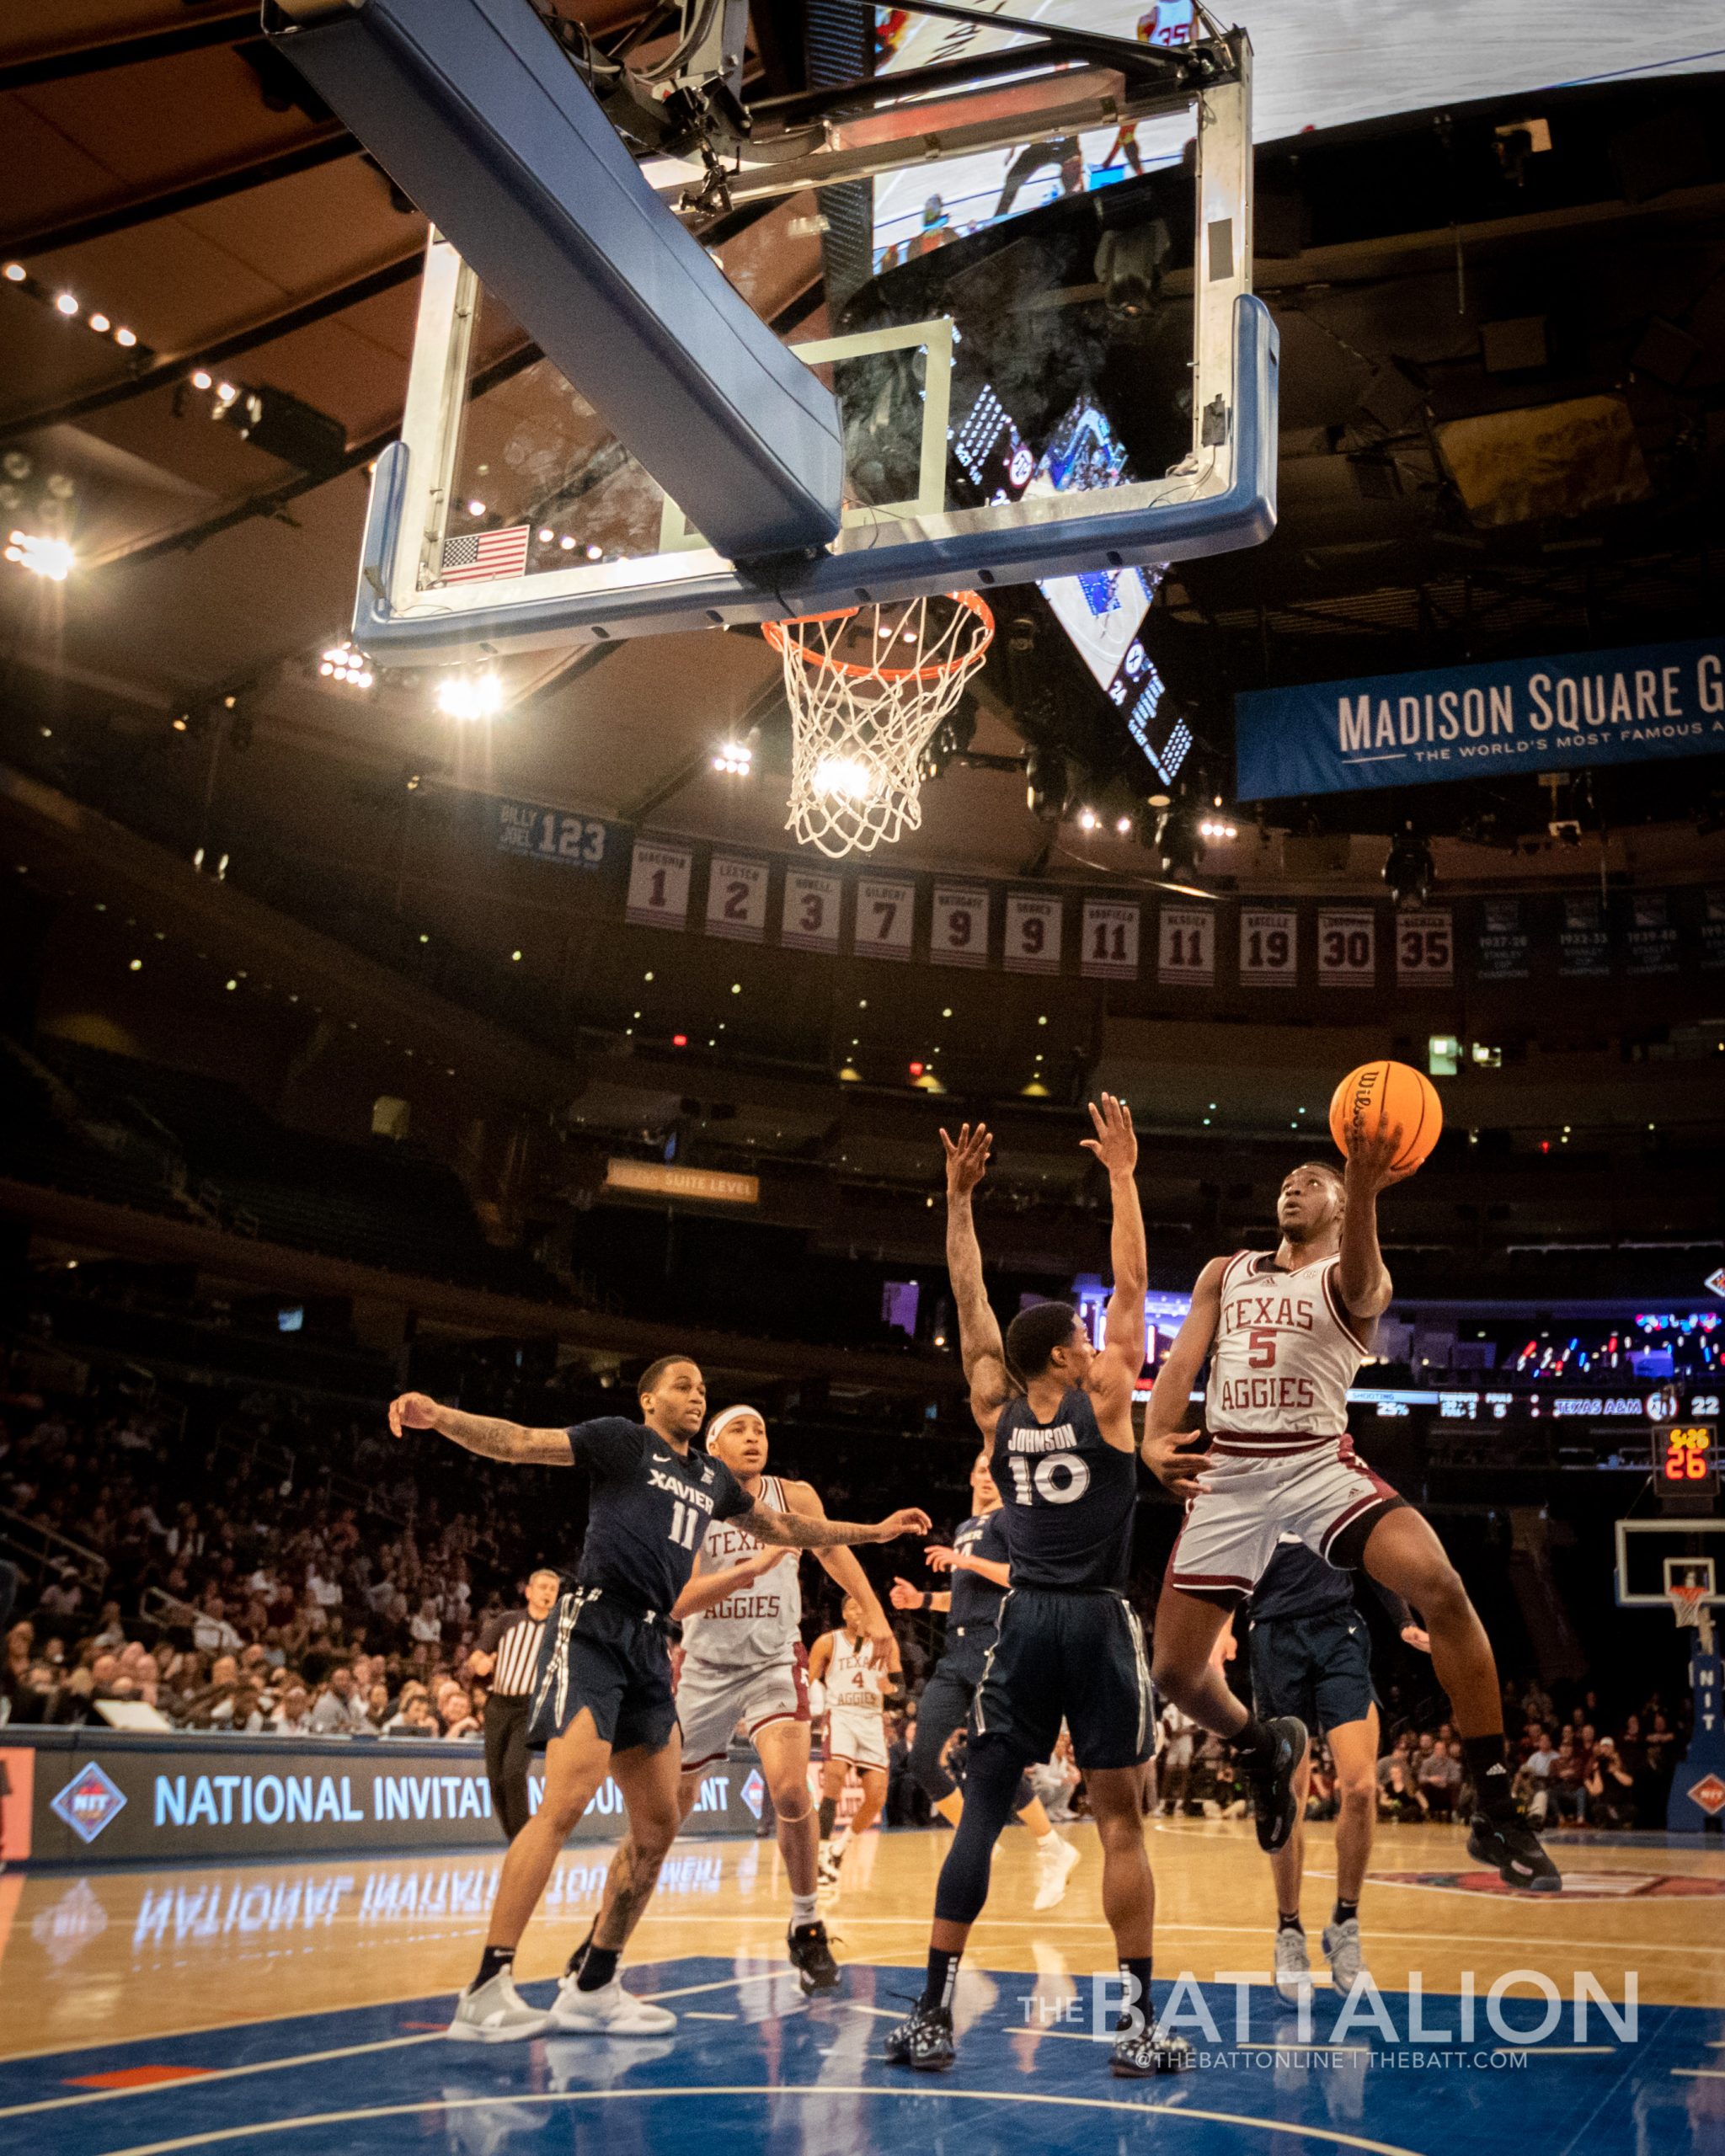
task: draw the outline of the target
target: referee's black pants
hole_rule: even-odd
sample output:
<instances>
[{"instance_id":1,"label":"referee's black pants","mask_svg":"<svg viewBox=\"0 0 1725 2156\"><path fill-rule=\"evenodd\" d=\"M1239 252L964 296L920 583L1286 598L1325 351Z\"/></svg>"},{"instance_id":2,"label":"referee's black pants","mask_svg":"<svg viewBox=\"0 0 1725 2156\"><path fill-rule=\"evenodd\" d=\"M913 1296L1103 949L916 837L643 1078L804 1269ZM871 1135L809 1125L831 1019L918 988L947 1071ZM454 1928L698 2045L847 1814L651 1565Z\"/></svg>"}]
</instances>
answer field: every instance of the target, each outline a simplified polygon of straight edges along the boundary
<instances>
[{"instance_id":1,"label":"referee's black pants","mask_svg":"<svg viewBox=\"0 0 1725 2156\"><path fill-rule=\"evenodd\" d=\"M531 1814L528 1785L528 1753L526 1742L531 1694L502 1695L494 1693L487 1698L483 1726L485 1762L494 1812L511 1842L529 1820Z\"/></svg>"}]
</instances>

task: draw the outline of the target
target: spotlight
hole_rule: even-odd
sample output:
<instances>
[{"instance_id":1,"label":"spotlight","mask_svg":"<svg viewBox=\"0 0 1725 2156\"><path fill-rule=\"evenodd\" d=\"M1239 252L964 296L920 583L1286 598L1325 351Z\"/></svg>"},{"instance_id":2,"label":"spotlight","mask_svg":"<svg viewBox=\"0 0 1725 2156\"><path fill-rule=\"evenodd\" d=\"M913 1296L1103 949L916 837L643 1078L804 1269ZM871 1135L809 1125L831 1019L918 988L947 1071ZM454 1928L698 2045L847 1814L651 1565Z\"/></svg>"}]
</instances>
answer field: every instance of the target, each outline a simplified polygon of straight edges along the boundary
<instances>
[{"instance_id":1,"label":"spotlight","mask_svg":"<svg viewBox=\"0 0 1725 2156\"><path fill-rule=\"evenodd\" d=\"M69 318L76 317L79 312L79 303L76 297L69 293L61 293L56 296L54 305L59 312Z\"/></svg>"},{"instance_id":2,"label":"spotlight","mask_svg":"<svg viewBox=\"0 0 1725 2156\"><path fill-rule=\"evenodd\" d=\"M1122 836L1130 835L1133 828L1133 820L1130 816L1123 814L1116 818L1115 827L1117 834Z\"/></svg>"},{"instance_id":3,"label":"spotlight","mask_svg":"<svg viewBox=\"0 0 1725 2156\"><path fill-rule=\"evenodd\" d=\"M56 582L65 582L76 561L71 545L62 541L13 530L3 552L3 559L31 573Z\"/></svg>"},{"instance_id":4,"label":"spotlight","mask_svg":"<svg viewBox=\"0 0 1725 2156\"><path fill-rule=\"evenodd\" d=\"M813 776L817 792L852 803L867 801L876 790L876 775L870 765L862 758L857 756L828 755L819 760Z\"/></svg>"},{"instance_id":5,"label":"spotlight","mask_svg":"<svg viewBox=\"0 0 1725 2156\"><path fill-rule=\"evenodd\" d=\"M115 329L114 333L115 342L122 347L129 349L136 345L138 341L135 333L128 328L123 326Z\"/></svg>"},{"instance_id":6,"label":"spotlight","mask_svg":"<svg viewBox=\"0 0 1725 2156\"><path fill-rule=\"evenodd\" d=\"M24 281L28 274L24 265L16 262L8 262L4 265L3 275L7 281L17 283Z\"/></svg>"},{"instance_id":7,"label":"spotlight","mask_svg":"<svg viewBox=\"0 0 1725 2156\"><path fill-rule=\"evenodd\" d=\"M1397 909L1418 908L1426 902L1434 875L1434 866L1429 846L1408 826L1393 840L1383 870L1383 879Z\"/></svg>"},{"instance_id":8,"label":"spotlight","mask_svg":"<svg viewBox=\"0 0 1725 2156\"><path fill-rule=\"evenodd\" d=\"M200 392L207 392L212 386L212 377L207 371L200 369L194 372L191 377L192 386Z\"/></svg>"},{"instance_id":9,"label":"spotlight","mask_svg":"<svg viewBox=\"0 0 1725 2156\"><path fill-rule=\"evenodd\" d=\"M1087 806L1080 810L1077 819L1079 827L1087 833L1092 832L1097 828L1099 820L1094 810Z\"/></svg>"},{"instance_id":10,"label":"spotlight","mask_svg":"<svg viewBox=\"0 0 1725 2156\"><path fill-rule=\"evenodd\" d=\"M322 652L318 670L320 676L359 690L367 690L373 685L374 676L366 659L344 639Z\"/></svg>"},{"instance_id":11,"label":"spotlight","mask_svg":"<svg viewBox=\"0 0 1725 2156\"><path fill-rule=\"evenodd\" d=\"M712 767L715 771L745 777L750 776L752 771L753 748L748 741L727 741L720 745L712 757Z\"/></svg>"},{"instance_id":12,"label":"spotlight","mask_svg":"<svg viewBox=\"0 0 1725 2156\"><path fill-rule=\"evenodd\" d=\"M104 313L99 312L91 313L88 318L89 328L98 334L106 334L111 326L109 318Z\"/></svg>"},{"instance_id":13,"label":"spotlight","mask_svg":"<svg viewBox=\"0 0 1725 2156\"><path fill-rule=\"evenodd\" d=\"M1200 820L1198 828L1199 835L1205 839L1223 840L1233 840L1238 837L1238 827L1231 821L1222 816L1209 815Z\"/></svg>"},{"instance_id":14,"label":"spotlight","mask_svg":"<svg viewBox=\"0 0 1725 2156\"><path fill-rule=\"evenodd\" d=\"M474 675L458 674L446 675L437 685L436 704L441 713L460 721L473 721L494 718L504 707L504 689L499 678L493 673Z\"/></svg>"}]
</instances>

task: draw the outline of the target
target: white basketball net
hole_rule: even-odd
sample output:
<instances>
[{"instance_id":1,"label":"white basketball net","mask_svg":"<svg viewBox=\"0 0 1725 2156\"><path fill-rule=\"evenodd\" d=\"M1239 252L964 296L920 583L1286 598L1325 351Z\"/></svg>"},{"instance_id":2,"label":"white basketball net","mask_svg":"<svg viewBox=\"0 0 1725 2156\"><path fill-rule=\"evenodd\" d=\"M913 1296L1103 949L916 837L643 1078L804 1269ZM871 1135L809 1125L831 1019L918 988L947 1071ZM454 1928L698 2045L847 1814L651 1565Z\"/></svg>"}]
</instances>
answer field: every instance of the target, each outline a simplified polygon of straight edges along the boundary
<instances>
[{"instance_id":1,"label":"white basketball net","mask_svg":"<svg viewBox=\"0 0 1725 2156\"><path fill-rule=\"evenodd\" d=\"M985 657L995 626L991 609L975 594L957 593L766 624L763 632L781 654L793 724L792 780L786 828L830 858L867 851L919 827L921 760L937 727Z\"/></svg>"}]
</instances>

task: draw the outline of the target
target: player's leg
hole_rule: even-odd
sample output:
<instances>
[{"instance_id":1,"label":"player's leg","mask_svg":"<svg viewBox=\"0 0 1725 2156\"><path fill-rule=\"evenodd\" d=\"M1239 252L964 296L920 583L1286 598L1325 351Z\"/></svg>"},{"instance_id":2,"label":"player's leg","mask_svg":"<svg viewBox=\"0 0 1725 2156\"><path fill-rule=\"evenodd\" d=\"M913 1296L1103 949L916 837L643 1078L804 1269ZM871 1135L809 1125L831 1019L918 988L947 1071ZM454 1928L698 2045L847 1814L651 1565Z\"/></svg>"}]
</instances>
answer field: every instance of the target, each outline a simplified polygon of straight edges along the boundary
<instances>
[{"instance_id":1,"label":"player's leg","mask_svg":"<svg viewBox=\"0 0 1725 2156\"><path fill-rule=\"evenodd\" d=\"M1271 1618L1252 1622L1247 1629L1247 1655L1254 1712L1267 1723L1279 1715L1295 1715L1311 1729L1318 1726L1311 1632L1303 1620ZM1311 1781L1310 1743L1301 1750L1293 1785L1295 1820L1288 1841L1269 1858L1279 1913L1274 1950L1274 1967L1277 1992L1286 2003L1297 2005L1309 1993L1311 1975L1311 1956L1301 1915L1306 1811ZM1365 1698L1370 1698L1369 1667L1365 1673Z\"/></svg>"},{"instance_id":2,"label":"player's leg","mask_svg":"<svg viewBox=\"0 0 1725 2156\"><path fill-rule=\"evenodd\" d=\"M817 1904L819 1853L815 1809L809 1793L810 1727L808 1721L788 1715L761 1725L752 1733L777 1817L777 1844L785 1865L793 1902L787 1943L805 1993L835 1989L841 1981Z\"/></svg>"},{"instance_id":3,"label":"player's leg","mask_svg":"<svg viewBox=\"0 0 1725 2156\"><path fill-rule=\"evenodd\" d=\"M1305 1821L1311 1783L1311 1749L1309 1742L1295 1770L1293 1785L1296 1818L1286 1844L1269 1857L1278 1913L1278 1926L1274 1950L1274 1975L1278 1993L1290 2004L1298 2004L1302 1983L1310 1984L1310 1958L1301 1914L1305 1847Z\"/></svg>"},{"instance_id":4,"label":"player's leg","mask_svg":"<svg viewBox=\"0 0 1725 2156\"><path fill-rule=\"evenodd\" d=\"M830 1886L837 1883L837 1854L834 1847L834 1833L838 1805L841 1800L851 1760L837 1753L837 1741L830 1716L827 1754L820 1768L820 1798L818 1814L818 1860L820 1884Z\"/></svg>"},{"instance_id":5,"label":"player's leg","mask_svg":"<svg viewBox=\"0 0 1725 2156\"><path fill-rule=\"evenodd\" d=\"M1363 1968L1358 1910L1374 1837L1376 1810L1379 1715L1374 1704L1365 1718L1335 1726L1327 1732L1336 1772L1338 1812L1335 1833L1336 1901L1330 1922L1325 1927L1322 1941L1336 1989L1349 1991Z\"/></svg>"},{"instance_id":6,"label":"player's leg","mask_svg":"<svg viewBox=\"0 0 1725 2156\"><path fill-rule=\"evenodd\" d=\"M930 1677L918 1705L916 1733L910 1753L910 1772L936 1811L955 1827L961 1815L962 1800L958 1786L947 1769L943 1756L950 1738L968 1718L975 1687L943 1658Z\"/></svg>"},{"instance_id":7,"label":"player's leg","mask_svg":"<svg viewBox=\"0 0 1725 2156\"><path fill-rule=\"evenodd\" d=\"M1037 1881L1031 1907L1036 1911L1045 1911L1059 1905L1064 1899L1069 1879L1081 1860L1076 1846L1057 1833L1040 1799L1036 1796L1028 1774L1022 1777L1015 1801L1015 1816L1033 1838L1037 1863Z\"/></svg>"},{"instance_id":8,"label":"player's leg","mask_svg":"<svg viewBox=\"0 0 1725 2156\"><path fill-rule=\"evenodd\" d=\"M1232 1590L1221 1600L1188 1592L1175 1584L1172 1566L1159 1598L1155 1621L1153 1680L1156 1689L1203 1726L1230 1741L1251 1790L1260 1846L1271 1852L1284 1845L1295 1824L1294 1774L1306 1751L1307 1732L1297 1716L1278 1716L1265 1723L1250 1710L1228 1684L1215 1653L1229 1619ZM1190 1525L1175 1550L1178 1558ZM1263 1570L1259 1562L1252 1580Z\"/></svg>"},{"instance_id":9,"label":"player's leg","mask_svg":"<svg viewBox=\"0 0 1725 2156\"><path fill-rule=\"evenodd\" d=\"M884 1806L888 1783L888 1769L884 1766L866 1765L858 1769L862 1794L845 1831L844 1846L848 1846L850 1840L859 1838L874 1826ZM836 1851L840 1845L836 1837Z\"/></svg>"},{"instance_id":10,"label":"player's leg","mask_svg":"<svg viewBox=\"0 0 1725 2156\"><path fill-rule=\"evenodd\" d=\"M681 1733L674 1721L668 1735L657 1746L641 1743L618 1748L611 1754L611 1770L624 1804L628 1826L609 1866L598 1918L559 1989L547 2025L563 2033L632 2036L665 2035L676 2026L676 2016L624 1991L617 1973L621 1954L646 1909L684 1814L681 1801Z\"/></svg>"},{"instance_id":11,"label":"player's leg","mask_svg":"<svg viewBox=\"0 0 1725 2156\"><path fill-rule=\"evenodd\" d=\"M611 1745L599 1734L591 1707L582 1706L565 1732L546 1745L544 1792L539 1809L508 1845L479 1969L459 2000L449 2034L458 2041L490 2043L520 2040L542 2032L547 2016L521 1999L514 1987L512 1972L515 1953L521 1934L537 1904L565 1841L611 1767Z\"/></svg>"},{"instance_id":12,"label":"player's leg","mask_svg":"<svg viewBox=\"0 0 1725 2156\"><path fill-rule=\"evenodd\" d=\"M1375 1578L1403 1597L1418 1614L1429 1636L1434 1671L1448 1695L1477 1796L1468 1844L1470 1854L1496 1866L1506 1884L1525 1889L1557 1890L1562 1877L1531 1831L1520 1822L1513 1803L1498 1675L1489 1640L1458 1573L1429 1524L1412 1506L1399 1502L1377 1513L1356 1557L1348 1545L1347 1531L1336 1538L1332 1562L1361 1562Z\"/></svg>"}]
</instances>

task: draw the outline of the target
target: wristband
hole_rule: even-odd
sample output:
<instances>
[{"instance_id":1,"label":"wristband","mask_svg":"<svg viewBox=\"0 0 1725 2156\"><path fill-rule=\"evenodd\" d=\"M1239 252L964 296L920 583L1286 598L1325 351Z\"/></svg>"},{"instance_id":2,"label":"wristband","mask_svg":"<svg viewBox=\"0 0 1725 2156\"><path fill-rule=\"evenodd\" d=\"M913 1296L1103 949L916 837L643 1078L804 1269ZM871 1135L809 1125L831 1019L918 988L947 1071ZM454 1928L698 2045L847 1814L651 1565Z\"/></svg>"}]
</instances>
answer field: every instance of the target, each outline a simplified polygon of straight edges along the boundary
<instances>
[{"instance_id":1,"label":"wristband","mask_svg":"<svg viewBox=\"0 0 1725 2156\"><path fill-rule=\"evenodd\" d=\"M922 1592L919 1606L922 1609L927 1609L932 1607L933 1596L932 1592L926 1590Z\"/></svg>"}]
</instances>

